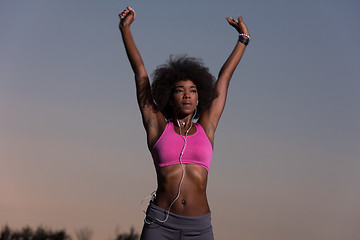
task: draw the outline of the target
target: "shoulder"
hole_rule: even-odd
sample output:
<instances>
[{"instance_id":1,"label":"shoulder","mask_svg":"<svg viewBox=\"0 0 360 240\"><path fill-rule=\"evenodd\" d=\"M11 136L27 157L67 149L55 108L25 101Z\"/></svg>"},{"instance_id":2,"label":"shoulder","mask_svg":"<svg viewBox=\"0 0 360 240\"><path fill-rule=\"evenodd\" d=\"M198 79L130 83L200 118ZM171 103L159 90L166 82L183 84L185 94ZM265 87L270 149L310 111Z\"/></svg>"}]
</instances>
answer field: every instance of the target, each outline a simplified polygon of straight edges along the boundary
<instances>
[{"instance_id":1,"label":"shoulder","mask_svg":"<svg viewBox=\"0 0 360 240\"><path fill-rule=\"evenodd\" d=\"M206 135L210 141L213 147L214 143L214 136L215 130L210 124L206 124L206 121L205 123L200 121L196 123L196 125L200 131L203 131Z\"/></svg>"},{"instance_id":2,"label":"shoulder","mask_svg":"<svg viewBox=\"0 0 360 240\"><path fill-rule=\"evenodd\" d=\"M147 138L148 148L151 150L155 144L158 140L165 130L167 128L170 126L171 122L167 122L164 118L163 121L155 121L149 124L147 129L146 130L147 134Z\"/></svg>"}]
</instances>

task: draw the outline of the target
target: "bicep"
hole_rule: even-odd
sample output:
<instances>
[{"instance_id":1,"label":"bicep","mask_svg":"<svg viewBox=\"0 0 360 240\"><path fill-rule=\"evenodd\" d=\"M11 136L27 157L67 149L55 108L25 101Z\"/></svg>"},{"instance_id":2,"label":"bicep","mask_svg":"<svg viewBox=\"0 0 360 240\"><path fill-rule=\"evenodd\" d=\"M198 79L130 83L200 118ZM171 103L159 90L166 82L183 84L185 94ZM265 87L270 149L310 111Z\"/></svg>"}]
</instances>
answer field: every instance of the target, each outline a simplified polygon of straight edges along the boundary
<instances>
[{"instance_id":1,"label":"bicep","mask_svg":"<svg viewBox=\"0 0 360 240\"><path fill-rule=\"evenodd\" d=\"M141 79L138 77L136 77L136 87L137 97L138 103L142 118L143 125L146 131L148 144L151 145L154 139L156 139L164 125L165 127L166 121L163 115L154 102L151 94L151 90L149 81L146 75Z\"/></svg>"},{"instance_id":2,"label":"bicep","mask_svg":"<svg viewBox=\"0 0 360 240\"><path fill-rule=\"evenodd\" d=\"M148 122L153 122L158 116L159 111L158 111L157 107L154 102L151 93L151 89L149 80L147 76L148 75L145 75L141 77L139 76L135 76L136 87L136 91L137 99L140 111L143 119L144 127L148 127L146 126Z\"/></svg>"}]
</instances>

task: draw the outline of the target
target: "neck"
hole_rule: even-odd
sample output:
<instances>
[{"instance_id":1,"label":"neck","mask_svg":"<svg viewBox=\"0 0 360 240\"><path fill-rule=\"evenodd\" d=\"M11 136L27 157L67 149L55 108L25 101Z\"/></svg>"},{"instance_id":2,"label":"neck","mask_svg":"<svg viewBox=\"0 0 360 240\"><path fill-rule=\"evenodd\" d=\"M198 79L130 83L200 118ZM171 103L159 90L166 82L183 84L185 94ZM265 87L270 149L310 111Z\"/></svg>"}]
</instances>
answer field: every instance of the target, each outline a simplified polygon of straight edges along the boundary
<instances>
[{"instance_id":1,"label":"neck","mask_svg":"<svg viewBox=\"0 0 360 240\"><path fill-rule=\"evenodd\" d=\"M187 116L183 118L178 118L174 117L173 120L174 118L174 124L178 125L177 126L182 128L183 130L184 128L187 129L192 123L192 115L188 115L190 116Z\"/></svg>"},{"instance_id":2,"label":"neck","mask_svg":"<svg viewBox=\"0 0 360 240\"><path fill-rule=\"evenodd\" d=\"M189 124L189 120L185 121L181 121L178 119L177 118L176 124L179 128L179 131L180 135L185 135L185 138L191 129L193 125L192 120L193 119L190 119L190 123Z\"/></svg>"}]
</instances>

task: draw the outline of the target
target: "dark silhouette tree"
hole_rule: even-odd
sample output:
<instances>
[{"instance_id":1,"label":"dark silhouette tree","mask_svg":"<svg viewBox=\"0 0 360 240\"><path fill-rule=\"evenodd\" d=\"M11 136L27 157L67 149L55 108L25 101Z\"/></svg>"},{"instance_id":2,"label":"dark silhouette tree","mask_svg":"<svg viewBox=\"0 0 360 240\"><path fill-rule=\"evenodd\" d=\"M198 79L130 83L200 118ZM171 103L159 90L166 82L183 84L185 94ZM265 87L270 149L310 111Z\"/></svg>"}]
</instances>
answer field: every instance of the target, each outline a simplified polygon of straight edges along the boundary
<instances>
[{"instance_id":1,"label":"dark silhouette tree","mask_svg":"<svg viewBox=\"0 0 360 240\"><path fill-rule=\"evenodd\" d=\"M31 228L29 227L25 227L24 229L23 227L22 234L22 240L32 240L33 232Z\"/></svg>"},{"instance_id":2,"label":"dark silhouette tree","mask_svg":"<svg viewBox=\"0 0 360 240\"><path fill-rule=\"evenodd\" d=\"M90 240L93 234L93 231L90 229L86 227L82 229L79 229L81 230L75 232L76 236L78 240Z\"/></svg>"},{"instance_id":3,"label":"dark silhouette tree","mask_svg":"<svg viewBox=\"0 0 360 240\"><path fill-rule=\"evenodd\" d=\"M6 227L3 227L0 233L0 240L71 240L71 238L66 234L65 230L54 231L41 227L41 226L36 229L36 231L33 231L30 227L26 227L21 230L13 230L8 227L8 226L4 226Z\"/></svg>"},{"instance_id":4,"label":"dark silhouette tree","mask_svg":"<svg viewBox=\"0 0 360 240\"><path fill-rule=\"evenodd\" d=\"M130 233L126 233L118 234L118 237L117 235L116 240L139 240L140 235L136 233L134 227L131 227L130 229Z\"/></svg>"},{"instance_id":5,"label":"dark silhouette tree","mask_svg":"<svg viewBox=\"0 0 360 240\"><path fill-rule=\"evenodd\" d=\"M27 226L20 230L14 230L10 228L11 227L7 226L2 227L0 231L0 240L71 240L71 237L67 234L65 230L54 231L50 229L47 229L41 226L34 230ZM140 237L138 233L136 233L134 227L130 227L130 232L116 233L116 236L114 240L139 240ZM79 240L90 240L92 236L93 232L90 228L84 228L76 232L76 238Z\"/></svg>"},{"instance_id":6,"label":"dark silhouette tree","mask_svg":"<svg viewBox=\"0 0 360 240\"><path fill-rule=\"evenodd\" d=\"M5 228L4 226L0 233L0 240L10 240L11 234L11 230L6 224Z\"/></svg>"}]
</instances>

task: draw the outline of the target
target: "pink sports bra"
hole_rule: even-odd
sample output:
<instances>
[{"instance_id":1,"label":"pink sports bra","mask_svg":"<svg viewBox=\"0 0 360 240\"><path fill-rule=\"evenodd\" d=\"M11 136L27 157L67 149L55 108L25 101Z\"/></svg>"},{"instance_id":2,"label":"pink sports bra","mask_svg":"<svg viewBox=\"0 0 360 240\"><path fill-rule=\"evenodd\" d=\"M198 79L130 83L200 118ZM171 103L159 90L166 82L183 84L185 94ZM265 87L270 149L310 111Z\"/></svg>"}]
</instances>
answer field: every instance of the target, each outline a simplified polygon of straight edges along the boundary
<instances>
[{"instance_id":1,"label":"pink sports bra","mask_svg":"<svg viewBox=\"0 0 360 240\"><path fill-rule=\"evenodd\" d=\"M163 133L153 147L151 151L155 167L157 170L163 167L171 165L180 164L180 159L179 161L180 154L184 145L184 141L183 137L178 134L174 131L174 126L173 122L169 121L166 126ZM187 144L181 160L183 164L192 164L199 165L203 167L208 171L211 163L213 151L211 143L201 125L195 122L196 132L192 135L187 136Z\"/></svg>"}]
</instances>

